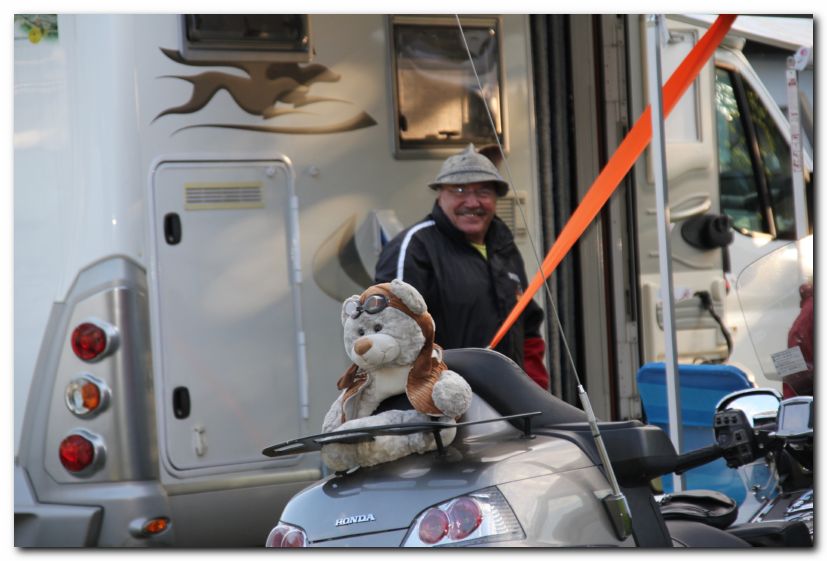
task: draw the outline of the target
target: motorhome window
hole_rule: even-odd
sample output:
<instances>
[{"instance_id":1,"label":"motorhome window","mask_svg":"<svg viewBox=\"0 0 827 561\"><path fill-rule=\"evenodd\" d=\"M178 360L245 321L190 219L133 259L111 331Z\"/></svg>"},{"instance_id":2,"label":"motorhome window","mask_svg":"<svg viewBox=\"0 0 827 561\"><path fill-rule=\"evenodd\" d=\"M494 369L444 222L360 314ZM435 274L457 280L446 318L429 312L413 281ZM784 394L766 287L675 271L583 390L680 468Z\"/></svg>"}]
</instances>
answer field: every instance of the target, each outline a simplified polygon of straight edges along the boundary
<instances>
[{"instance_id":1,"label":"motorhome window","mask_svg":"<svg viewBox=\"0 0 827 561\"><path fill-rule=\"evenodd\" d=\"M732 77L729 71L719 68L716 71L716 111L719 163L721 210L731 218L734 228L745 231L770 233L765 214L762 209L758 183L755 177L753 160L742 114L737 99Z\"/></svg>"},{"instance_id":2,"label":"motorhome window","mask_svg":"<svg viewBox=\"0 0 827 561\"><path fill-rule=\"evenodd\" d=\"M271 60L308 60L311 52L308 15L274 14L191 14L184 16L185 54L196 54L200 51L237 51L267 54Z\"/></svg>"},{"instance_id":3,"label":"motorhome window","mask_svg":"<svg viewBox=\"0 0 827 561\"><path fill-rule=\"evenodd\" d=\"M462 28L473 60L474 68L470 64L460 30L453 17L410 18L398 16L391 18L394 100L397 156L443 157L447 148L459 147L471 142L482 145L506 141L503 133L502 74L499 22L497 18L478 18L462 21ZM481 92L474 72L475 68L482 85ZM494 124L492 129L489 111Z\"/></svg>"}]
</instances>

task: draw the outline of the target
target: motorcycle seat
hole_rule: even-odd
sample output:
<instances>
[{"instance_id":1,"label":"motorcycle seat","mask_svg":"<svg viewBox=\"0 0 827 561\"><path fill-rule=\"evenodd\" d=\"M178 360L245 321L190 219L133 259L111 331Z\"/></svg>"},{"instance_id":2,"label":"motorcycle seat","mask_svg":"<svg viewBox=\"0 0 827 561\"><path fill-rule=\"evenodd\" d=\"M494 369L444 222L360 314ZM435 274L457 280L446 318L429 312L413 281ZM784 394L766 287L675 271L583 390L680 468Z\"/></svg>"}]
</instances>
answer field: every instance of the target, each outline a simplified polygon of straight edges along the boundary
<instances>
[{"instance_id":1,"label":"motorcycle seat","mask_svg":"<svg viewBox=\"0 0 827 561\"><path fill-rule=\"evenodd\" d=\"M532 430L537 434L560 437L576 443L597 465L601 462L584 412L541 389L515 362L496 351L474 348L444 350L444 359L448 367L464 377L474 391L501 415L512 415L533 411L542 411L541 415L532 420ZM598 423L618 480L624 485L648 484L651 479L670 472L674 469L677 455L669 438L660 428L632 420L628 421ZM521 420L511 420L512 425L522 430Z\"/></svg>"},{"instance_id":2,"label":"motorcycle seat","mask_svg":"<svg viewBox=\"0 0 827 561\"><path fill-rule=\"evenodd\" d=\"M480 348L445 349L443 358L448 367L466 379L475 394L484 400L502 416L513 415L533 411L542 411L541 415L532 419L532 426L537 427L568 423L586 422L587 418L583 411L559 399L541 388L512 360L496 351ZM512 421L515 427L522 429L521 421Z\"/></svg>"}]
</instances>

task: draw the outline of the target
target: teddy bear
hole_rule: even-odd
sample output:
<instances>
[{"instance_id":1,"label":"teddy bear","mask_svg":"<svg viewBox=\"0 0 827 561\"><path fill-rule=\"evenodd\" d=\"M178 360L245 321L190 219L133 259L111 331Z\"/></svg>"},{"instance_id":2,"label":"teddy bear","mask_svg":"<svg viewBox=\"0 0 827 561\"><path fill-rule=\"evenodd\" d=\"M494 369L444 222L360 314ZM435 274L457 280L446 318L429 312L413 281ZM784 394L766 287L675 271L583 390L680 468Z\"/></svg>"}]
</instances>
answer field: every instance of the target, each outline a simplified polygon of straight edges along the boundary
<instances>
[{"instance_id":1,"label":"teddy bear","mask_svg":"<svg viewBox=\"0 0 827 561\"><path fill-rule=\"evenodd\" d=\"M435 326L422 296L414 287L398 279L372 286L359 295L353 295L343 303L341 314L346 352L353 363L336 383L341 392L326 414L322 428L325 433L380 425L428 421L453 422L466 412L471 402L472 390L463 377L448 369L442 359L442 349L434 343ZM423 432L409 435L382 435L369 442L351 443L330 443L322 446L321 456L327 467L336 472L388 462L415 453L423 453L436 449L433 433ZM384 399L404 393L414 408L407 410L390 410L373 413ZM444 445L449 445L455 437L456 429L444 429L440 434Z\"/></svg>"}]
</instances>

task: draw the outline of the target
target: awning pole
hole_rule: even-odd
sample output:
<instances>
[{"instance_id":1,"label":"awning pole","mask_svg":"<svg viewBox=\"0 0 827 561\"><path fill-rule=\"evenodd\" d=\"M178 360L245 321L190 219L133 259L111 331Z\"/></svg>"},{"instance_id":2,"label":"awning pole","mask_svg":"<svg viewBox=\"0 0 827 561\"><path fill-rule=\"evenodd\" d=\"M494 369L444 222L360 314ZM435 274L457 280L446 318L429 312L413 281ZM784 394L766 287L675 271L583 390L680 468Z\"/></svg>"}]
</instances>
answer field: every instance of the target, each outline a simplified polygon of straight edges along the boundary
<instances>
[{"instance_id":1,"label":"awning pole","mask_svg":"<svg viewBox=\"0 0 827 561\"><path fill-rule=\"evenodd\" d=\"M659 263L660 267L662 311L664 331L665 365L669 431L670 438L677 452L682 453L682 423L680 405L680 391L674 316L673 290L670 235L670 223L666 169L665 142L662 96L661 55L660 48L661 34L665 29L662 16L650 14L646 16L647 47L648 93L651 109L652 127L651 160L655 183ZM673 488L676 493L684 489L682 475L673 474Z\"/></svg>"},{"instance_id":2,"label":"awning pole","mask_svg":"<svg viewBox=\"0 0 827 561\"><path fill-rule=\"evenodd\" d=\"M791 173L793 184L793 195L796 236L798 247L799 270L800 282L806 281L804 259L799 241L808 235L808 218L806 204L806 200L799 100L799 90L798 75L799 71L806 69L812 60L812 47L801 46L793 56L788 57L786 70L788 111L790 129Z\"/></svg>"}]
</instances>

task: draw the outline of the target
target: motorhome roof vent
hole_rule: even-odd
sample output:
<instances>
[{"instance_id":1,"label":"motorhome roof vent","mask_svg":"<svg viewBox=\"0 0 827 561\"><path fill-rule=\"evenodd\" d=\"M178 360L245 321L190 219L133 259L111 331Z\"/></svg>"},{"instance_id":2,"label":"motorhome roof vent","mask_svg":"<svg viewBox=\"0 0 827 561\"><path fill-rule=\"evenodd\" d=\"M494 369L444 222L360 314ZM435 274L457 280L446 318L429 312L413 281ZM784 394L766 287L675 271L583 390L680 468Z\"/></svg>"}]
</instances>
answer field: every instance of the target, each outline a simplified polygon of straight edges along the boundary
<instances>
[{"instance_id":1,"label":"motorhome roof vent","mask_svg":"<svg viewBox=\"0 0 827 561\"><path fill-rule=\"evenodd\" d=\"M520 239L527 237L527 230L525 222L520 211L517 207L517 202L525 209L527 202L527 193L524 191L515 192L513 188L507 195L498 199L496 206L496 213L499 218L502 219L512 232L515 238ZM519 201L515 200L515 195L519 197Z\"/></svg>"},{"instance_id":2,"label":"motorhome roof vent","mask_svg":"<svg viewBox=\"0 0 827 561\"><path fill-rule=\"evenodd\" d=\"M194 183L185 185L186 210L195 210L236 209L253 208L260 208L264 206L262 195L262 186L260 182L242 182L238 183Z\"/></svg>"}]
</instances>

